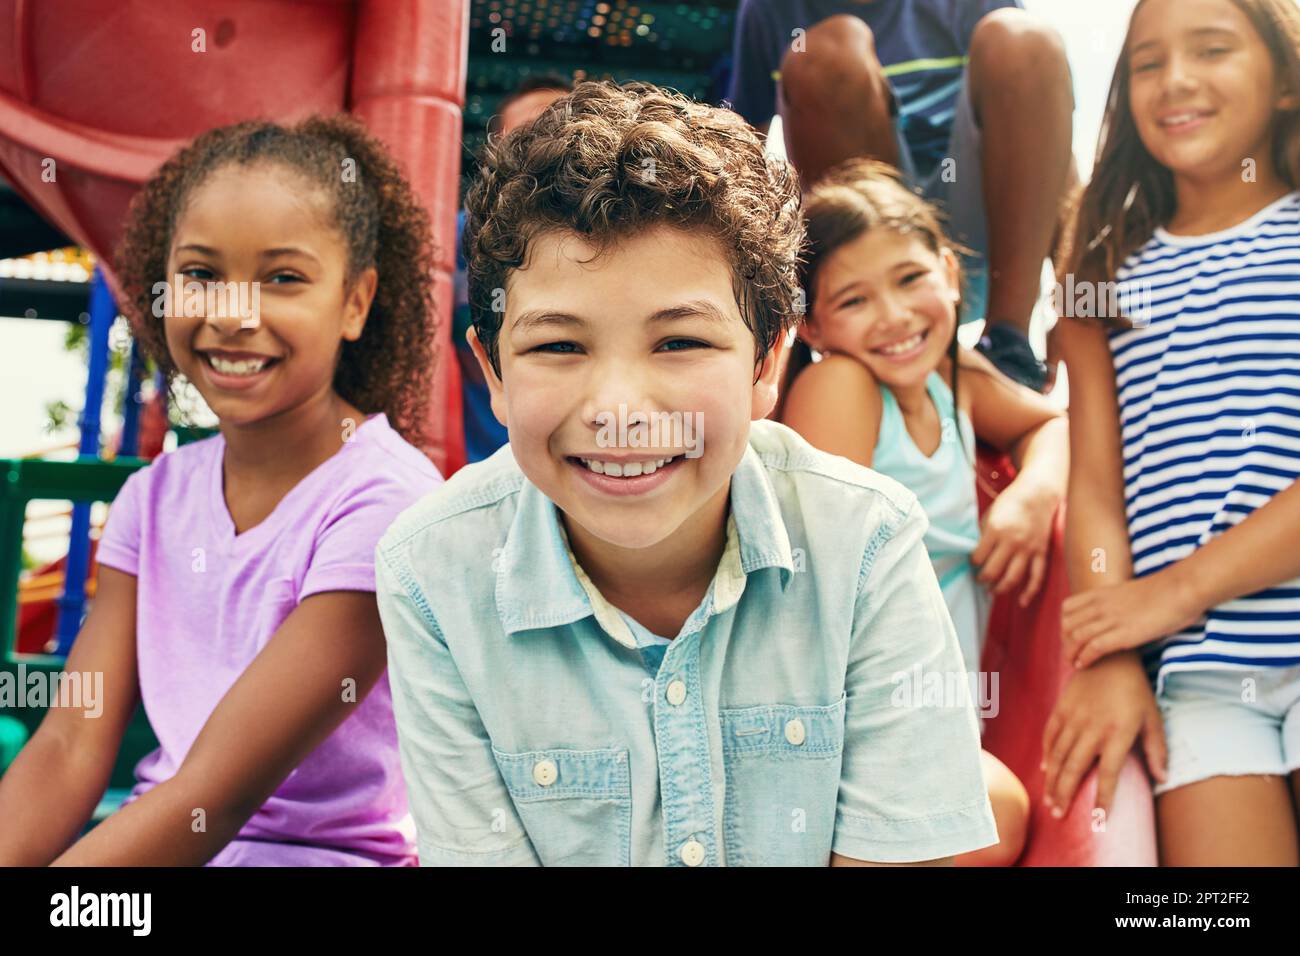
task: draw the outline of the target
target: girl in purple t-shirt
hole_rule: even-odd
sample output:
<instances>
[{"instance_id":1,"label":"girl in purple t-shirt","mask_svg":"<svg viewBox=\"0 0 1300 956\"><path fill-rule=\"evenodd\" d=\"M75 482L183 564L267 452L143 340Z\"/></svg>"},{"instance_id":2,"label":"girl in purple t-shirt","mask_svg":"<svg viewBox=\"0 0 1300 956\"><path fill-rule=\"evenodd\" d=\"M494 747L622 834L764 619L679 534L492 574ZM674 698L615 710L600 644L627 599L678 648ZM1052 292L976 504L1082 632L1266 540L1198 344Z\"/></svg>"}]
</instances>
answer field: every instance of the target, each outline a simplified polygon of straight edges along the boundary
<instances>
[{"instance_id":1,"label":"girl in purple t-shirt","mask_svg":"<svg viewBox=\"0 0 1300 956\"><path fill-rule=\"evenodd\" d=\"M0 863L102 865L410 865L416 858L386 675L386 648L374 597L373 548L392 519L442 480L433 464L407 441L420 441L432 348L431 243L428 217L383 147L354 120L313 118L291 128L254 121L207 132L164 164L133 202L118 262L126 309L138 338L170 378L179 374L194 385L220 420L220 434L163 456L130 479L113 505L100 547L97 597L66 665L69 672L103 672L102 712L93 719L80 709L54 708L0 783ZM142 701L161 746L136 766L137 784L123 807L74 844L104 790L136 700Z\"/></svg>"}]
</instances>

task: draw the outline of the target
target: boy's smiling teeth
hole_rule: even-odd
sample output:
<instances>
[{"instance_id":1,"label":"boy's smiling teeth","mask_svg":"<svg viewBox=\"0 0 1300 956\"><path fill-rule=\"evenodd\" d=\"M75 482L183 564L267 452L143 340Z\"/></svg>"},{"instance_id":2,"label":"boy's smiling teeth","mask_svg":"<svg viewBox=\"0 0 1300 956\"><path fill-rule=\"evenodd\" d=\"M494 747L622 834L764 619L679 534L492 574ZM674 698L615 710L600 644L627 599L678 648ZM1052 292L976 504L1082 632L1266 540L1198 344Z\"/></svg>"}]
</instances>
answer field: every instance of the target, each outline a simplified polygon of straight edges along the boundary
<instances>
[{"instance_id":1,"label":"boy's smiling teeth","mask_svg":"<svg viewBox=\"0 0 1300 956\"><path fill-rule=\"evenodd\" d=\"M875 350L880 353L886 355L891 355L900 354L912 350L921 344L925 339L929 331L922 331L909 338Z\"/></svg>"},{"instance_id":2,"label":"boy's smiling teeth","mask_svg":"<svg viewBox=\"0 0 1300 956\"><path fill-rule=\"evenodd\" d=\"M634 477L651 474L680 457L680 455L663 458L619 463L613 462L607 462L579 457L578 460L589 470L595 473L613 477Z\"/></svg>"}]
</instances>

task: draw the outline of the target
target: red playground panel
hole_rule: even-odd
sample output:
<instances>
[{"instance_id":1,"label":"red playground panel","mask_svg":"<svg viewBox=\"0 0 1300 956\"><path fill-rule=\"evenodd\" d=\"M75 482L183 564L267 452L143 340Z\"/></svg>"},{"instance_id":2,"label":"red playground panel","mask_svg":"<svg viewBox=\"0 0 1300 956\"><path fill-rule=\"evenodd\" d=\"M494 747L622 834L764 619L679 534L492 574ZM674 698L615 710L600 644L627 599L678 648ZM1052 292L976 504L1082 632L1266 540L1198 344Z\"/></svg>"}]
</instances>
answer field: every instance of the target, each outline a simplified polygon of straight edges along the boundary
<instances>
[{"instance_id":1,"label":"red playground panel","mask_svg":"<svg viewBox=\"0 0 1300 956\"><path fill-rule=\"evenodd\" d=\"M1062 654L1060 630L1061 605L1069 592L1063 546L1064 506L1058 511L1046 579L1038 596L1026 609L1020 607L1013 593L994 600L981 670L999 675L999 711L987 721L983 745L1019 776L1031 796L1032 814L1028 841L1018 866L1157 866L1154 806L1149 778L1141 757L1132 752L1122 769L1111 813L1104 818L1094 810L1097 778L1095 769L1084 778L1067 815L1058 821L1042 803L1044 774L1040 769L1042 733L1054 705L1073 668ZM1010 463L981 448L977 466L981 512L1012 479Z\"/></svg>"},{"instance_id":2,"label":"red playground panel","mask_svg":"<svg viewBox=\"0 0 1300 956\"><path fill-rule=\"evenodd\" d=\"M430 213L437 247L436 288L438 330L428 454L447 476L464 463L459 375L450 340L462 111L467 64L465 5L437 0L361 0L333 3L230 0L217 6L192 0L106 4L99 0L62 0L57 4L0 0L0 172L34 209L108 265L129 203L142 181L181 144L205 129L255 117L291 122L313 113L351 111L391 148Z\"/></svg>"}]
</instances>

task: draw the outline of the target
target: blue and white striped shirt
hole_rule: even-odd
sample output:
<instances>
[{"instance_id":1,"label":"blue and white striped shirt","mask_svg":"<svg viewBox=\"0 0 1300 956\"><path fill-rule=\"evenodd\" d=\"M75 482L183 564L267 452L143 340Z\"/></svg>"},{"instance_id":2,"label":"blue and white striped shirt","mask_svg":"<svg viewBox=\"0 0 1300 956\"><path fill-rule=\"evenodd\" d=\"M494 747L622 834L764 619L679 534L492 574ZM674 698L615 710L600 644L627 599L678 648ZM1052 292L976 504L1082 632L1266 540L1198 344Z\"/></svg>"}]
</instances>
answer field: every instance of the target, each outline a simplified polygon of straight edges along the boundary
<instances>
[{"instance_id":1,"label":"blue and white striped shirt","mask_svg":"<svg viewBox=\"0 0 1300 956\"><path fill-rule=\"evenodd\" d=\"M1161 228L1117 272L1118 300L1143 307L1126 311L1140 327L1110 333L1120 412L1126 509L1135 578L1150 575L1176 562L1250 515L1300 476L1300 192L1292 192L1234 228L1202 236L1174 236ZM1170 671L1294 665L1300 663L1300 578L1217 606L1191 627L1147 646L1143 656L1159 687Z\"/></svg>"}]
</instances>

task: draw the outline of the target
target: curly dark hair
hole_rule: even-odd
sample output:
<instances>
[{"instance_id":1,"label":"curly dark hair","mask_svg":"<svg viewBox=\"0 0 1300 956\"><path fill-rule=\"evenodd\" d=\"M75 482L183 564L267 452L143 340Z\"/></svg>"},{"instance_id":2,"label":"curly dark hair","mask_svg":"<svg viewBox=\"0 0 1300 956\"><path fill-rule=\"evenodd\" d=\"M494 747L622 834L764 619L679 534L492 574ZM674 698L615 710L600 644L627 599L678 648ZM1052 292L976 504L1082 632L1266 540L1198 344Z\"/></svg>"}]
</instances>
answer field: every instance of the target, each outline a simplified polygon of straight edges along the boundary
<instances>
[{"instance_id":1,"label":"curly dark hair","mask_svg":"<svg viewBox=\"0 0 1300 956\"><path fill-rule=\"evenodd\" d=\"M529 124L502 138L488 138L480 168L467 193L462 249L467 265L470 310L475 329L499 377L498 337L503 319L501 308L509 272L526 262L529 241L553 231L578 233L602 252L622 238L663 224L716 238L728 255L737 302L756 343L759 363L796 321L797 262L804 235L797 175L786 161L767 157L755 132L735 112L695 102L679 93L641 81L583 81Z\"/></svg>"},{"instance_id":2,"label":"curly dark hair","mask_svg":"<svg viewBox=\"0 0 1300 956\"><path fill-rule=\"evenodd\" d=\"M342 115L311 117L288 127L265 121L248 121L206 131L167 160L133 199L115 259L124 298L122 305L136 337L171 382L178 371L166 345L163 318L153 315L154 284L168 279L166 268L176 223L192 192L218 170L232 164L245 166L279 164L295 172L328 197L334 224L347 246L349 280L371 265L377 268L378 284L361 338L343 342L333 381L335 392L365 413L385 412L395 430L417 447L425 447L426 413L434 365L436 317L434 309L432 267L434 248L428 215L384 145L355 118Z\"/></svg>"}]
</instances>

